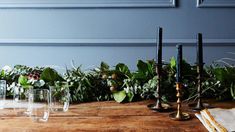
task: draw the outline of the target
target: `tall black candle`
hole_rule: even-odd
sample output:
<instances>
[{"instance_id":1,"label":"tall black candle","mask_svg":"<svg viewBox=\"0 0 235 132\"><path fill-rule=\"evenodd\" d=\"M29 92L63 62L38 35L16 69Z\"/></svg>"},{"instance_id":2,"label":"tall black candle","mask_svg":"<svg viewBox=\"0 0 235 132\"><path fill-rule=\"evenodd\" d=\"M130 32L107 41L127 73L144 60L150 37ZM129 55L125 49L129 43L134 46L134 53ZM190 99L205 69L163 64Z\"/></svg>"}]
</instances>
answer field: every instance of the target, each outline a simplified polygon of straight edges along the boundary
<instances>
[{"instance_id":1,"label":"tall black candle","mask_svg":"<svg viewBox=\"0 0 235 132\"><path fill-rule=\"evenodd\" d=\"M181 76L182 72L181 74L182 66L182 45L178 45L176 46L177 48L177 55L176 70L176 82L181 82L181 78L182 74Z\"/></svg>"},{"instance_id":2,"label":"tall black candle","mask_svg":"<svg viewBox=\"0 0 235 132\"><path fill-rule=\"evenodd\" d=\"M200 33L198 33L197 40L197 62L195 63L199 64L203 64L203 55L202 42L202 34Z\"/></svg>"},{"instance_id":3,"label":"tall black candle","mask_svg":"<svg viewBox=\"0 0 235 132\"><path fill-rule=\"evenodd\" d=\"M157 49L157 62L158 64L162 64L162 29L160 26L158 29L158 36Z\"/></svg>"}]
</instances>

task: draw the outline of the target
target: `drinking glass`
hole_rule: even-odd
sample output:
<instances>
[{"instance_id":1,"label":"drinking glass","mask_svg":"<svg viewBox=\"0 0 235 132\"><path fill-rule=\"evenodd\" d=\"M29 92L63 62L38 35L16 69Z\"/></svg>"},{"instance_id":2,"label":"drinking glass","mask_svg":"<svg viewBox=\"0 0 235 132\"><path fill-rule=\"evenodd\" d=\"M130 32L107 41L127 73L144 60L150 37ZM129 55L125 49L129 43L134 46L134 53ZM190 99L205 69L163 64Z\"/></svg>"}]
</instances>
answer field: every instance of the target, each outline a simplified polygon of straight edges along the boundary
<instances>
[{"instance_id":1,"label":"drinking glass","mask_svg":"<svg viewBox=\"0 0 235 132\"><path fill-rule=\"evenodd\" d=\"M14 110L16 111L17 115L22 115L29 116L29 100L28 102L29 98L29 93L33 88L34 87L29 87L28 89L24 91L24 89L23 88L18 86L14 86L13 91L13 98Z\"/></svg>"},{"instance_id":2,"label":"drinking glass","mask_svg":"<svg viewBox=\"0 0 235 132\"><path fill-rule=\"evenodd\" d=\"M33 121L38 122L47 122L49 117L49 90L45 89L34 89L29 92L29 104L30 116Z\"/></svg>"},{"instance_id":3,"label":"drinking glass","mask_svg":"<svg viewBox=\"0 0 235 132\"><path fill-rule=\"evenodd\" d=\"M70 96L69 89L67 84L61 84L63 85L52 86L48 87L50 88L50 107L52 112L64 112L68 111L69 107Z\"/></svg>"},{"instance_id":4,"label":"drinking glass","mask_svg":"<svg viewBox=\"0 0 235 132\"><path fill-rule=\"evenodd\" d=\"M6 80L0 80L0 109L3 109L4 107L6 95Z\"/></svg>"}]
</instances>

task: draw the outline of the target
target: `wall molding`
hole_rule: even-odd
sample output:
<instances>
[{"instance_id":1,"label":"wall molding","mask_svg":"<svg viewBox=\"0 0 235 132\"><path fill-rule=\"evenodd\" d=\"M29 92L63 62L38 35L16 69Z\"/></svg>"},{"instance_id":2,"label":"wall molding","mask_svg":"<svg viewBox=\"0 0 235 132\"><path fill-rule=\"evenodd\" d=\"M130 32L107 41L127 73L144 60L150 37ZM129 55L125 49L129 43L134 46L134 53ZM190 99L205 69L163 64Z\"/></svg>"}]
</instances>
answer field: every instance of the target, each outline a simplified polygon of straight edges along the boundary
<instances>
[{"instance_id":1,"label":"wall molding","mask_svg":"<svg viewBox=\"0 0 235 132\"><path fill-rule=\"evenodd\" d=\"M155 46L156 44L156 40L154 39L0 39L0 46L109 46L118 46L143 46L141 47ZM204 39L204 42L203 40L205 46L235 46L235 39ZM197 39L164 39L163 42L166 46L174 46L179 43L184 45L187 46L192 46L196 43Z\"/></svg>"},{"instance_id":2,"label":"wall molding","mask_svg":"<svg viewBox=\"0 0 235 132\"><path fill-rule=\"evenodd\" d=\"M200 8L203 7L235 7L235 0L197 0L197 5L196 6Z\"/></svg>"},{"instance_id":3,"label":"wall molding","mask_svg":"<svg viewBox=\"0 0 235 132\"><path fill-rule=\"evenodd\" d=\"M140 7L144 8L151 7L175 7L176 5L176 0L59 0L61 1L55 0L47 0L42 2L41 0L0 0L0 8L123 8L121 7L127 8Z\"/></svg>"}]
</instances>

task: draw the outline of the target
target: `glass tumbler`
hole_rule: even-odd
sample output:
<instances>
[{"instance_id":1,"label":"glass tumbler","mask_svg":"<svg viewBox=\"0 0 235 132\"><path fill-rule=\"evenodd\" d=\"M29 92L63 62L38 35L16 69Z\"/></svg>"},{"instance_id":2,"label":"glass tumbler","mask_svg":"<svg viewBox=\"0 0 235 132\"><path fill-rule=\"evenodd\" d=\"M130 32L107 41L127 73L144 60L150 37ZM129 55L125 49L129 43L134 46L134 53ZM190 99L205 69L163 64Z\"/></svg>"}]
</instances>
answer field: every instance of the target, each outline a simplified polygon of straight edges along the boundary
<instances>
[{"instance_id":1,"label":"glass tumbler","mask_svg":"<svg viewBox=\"0 0 235 132\"><path fill-rule=\"evenodd\" d=\"M47 122L49 117L49 90L45 89L34 89L30 91L29 92L29 104L30 118L35 122Z\"/></svg>"},{"instance_id":2,"label":"glass tumbler","mask_svg":"<svg viewBox=\"0 0 235 132\"><path fill-rule=\"evenodd\" d=\"M6 95L6 80L0 80L0 109L3 109L4 107Z\"/></svg>"},{"instance_id":3,"label":"glass tumbler","mask_svg":"<svg viewBox=\"0 0 235 132\"><path fill-rule=\"evenodd\" d=\"M70 96L68 85L64 84L65 85L55 86L50 86L50 108L52 112L64 112L68 111L69 108Z\"/></svg>"},{"instance_id":4,"label":"glass tumbler","mask_svg":"<svg viewBox=\"0 0 235 132\"><path fill-rule=\"evenodd\" d=\"M14 86L13 89L13 98L14 110L16 111L17 115L23 115L28 116L29 114L29 109L28 111L29 105L28 99L29 91L33 89L31 88L30 88L26 90L25 91L22 87L18 86Z\"/></svg>"}]
</instances>

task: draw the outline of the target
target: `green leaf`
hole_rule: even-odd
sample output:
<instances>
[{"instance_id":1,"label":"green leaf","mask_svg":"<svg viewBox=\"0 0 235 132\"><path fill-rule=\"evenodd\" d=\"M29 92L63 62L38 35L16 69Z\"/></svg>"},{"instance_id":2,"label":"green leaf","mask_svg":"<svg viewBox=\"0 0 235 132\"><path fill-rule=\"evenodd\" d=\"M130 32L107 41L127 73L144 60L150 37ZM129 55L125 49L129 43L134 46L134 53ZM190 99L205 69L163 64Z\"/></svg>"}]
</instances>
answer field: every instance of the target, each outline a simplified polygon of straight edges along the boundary
<instances>
[{"instance_id":1,"label":"green leaf","mask_svg":"<svg viewBox=\"0 0 235 132\"><path fill-rule=\"evenodd\" d=\"M182 62L182 70L183 68L182 74L185 76L191 75L191 76L196 74L196 73L195 74L193 70L192 72L192 66L184 60ZM195 72L196 72L196 71L195 71Z\"/></svg>"},{"instance_id":2,"label":"green leaf","mask_svg":"<svg viewBox=\"0 0 235 132\"><path fill-rule=\"evenodd\" d=\"M124 102L124 100L126 97L127 96L125 91L123 90L121 91L115 92L114 91L113 96L116 102L121 103L123 100Z\"/></svg>"},{"instance_id":3,"label":"green leaf","mask_svg":"<svg viewBox=\"0 0 235 132\"><path fill-rule=\"evenodd\" d=\"M5 76L5 74L4 70L1 70L0 77L2 80Z\"/></svg>"},{"instance_id":4,"label":"green leaf","mask_svg":"<svg viewBox=\"0 0 235 132\"><path fill-rule=\"evenodd\" d=\"M50 85L54 85L55 80L56 81L60 81L63 80L61 76L57 73L58 72L53 69L48 67L49 68L45 68L41 74L41 79L45 81L46 82L50 83Z\"/></svg>"},{"instance_id":5,"label":"green leaf","mask_svg":"<svg viewBox=\"0 0 235 132\"><path fill-rule=\"evenodd\" d=\"M132 102L132 101L134 97L134 93L130 92L127 93L128 101L131 102Z\"/></svg>"},{"instance_id":6,"label":"green leaf","mask_svg":"<svg viewBox=\"0 0 235 132\"><path fill-rule=\"evenodd\" d=\"M231 82L232 77L231 79L230 76L230 74L234 74L232 73L228 73L225 68L215 68L213 71L215 75L216 79L217 79L221 82L228 85L229 84L225 82Z\"/></svg>"},{"instance_id":7,"label":"green leaf","mask_svg":"<svg viewBox=\"0 0 235 132\"><path fill-rule=\"evenodd\" d=\"M139 71L145 73L148 71L148 67L147 63L143 62L142 60L138 60L137 64L138 70Z\"/></svg>"},{"instance_id":8,"label":"green leaf","mask_svg":"<svg viewBox=\"0 0 235 132\"><path fill-rule=\"evenodd\" d=\"M148 69L147 69L150 76L154 76L155 70L154 72L155 67L154 69L155 65L149 62L147 62L147 65Z\"/></svg>"},{"instance_id":9,"label":"green leaf","mask_svg":"<svg viewBox=\"0 0 235 132\"><path fill-rule=\"evenodd\" d=\"M230 87L230 92L233 99L235 99L235 88L233 84L233 82Z\"/></svg>"},{"instance_id":10,"label":"green leaf","mask_svg":"<svg viewBox=\"0 0 235 132\"><path fill-rule=\"evenodd\" d=\"M142 72L136 72L138 73L133 73L133 79L146 79L145 74Z\"/></svg>"},{"instance_id":11,"label":"green leaf","mask_svg":"<svg viewBox=\"0 0 235 132\"><path fill-rule=\"evenodd\" d=\"M101 62L100 67L102 71L107 70L109 69L109 65L107 63L103 62Z\"/></svg>"},{"instance_id":12,"label":"green leaf","mask_svg":"<svg viewBox=\"0 0 235 132\"><path fill-rule=\"evenodd\" d=\"M121 72L122 73L127 75L128 77L130 75L130 71L127 65L123 64L124 63L120 63L116 65L116 70Z\"/></svg>"},{"instance_id":13,"label":"green leaf","mask_svg":"<svg viewBox=\"0 0 235 132\"><path fill-rule=\"evenodd\" d=\"M174 69L176 68L176 60L173 56L170 60L170 66L173 70Z\"/></svg>"},{"instance_id":14,"label":"green leaf","mask_svg":"<svg viewBox=\"0 0 235 132\"><path fill-rule=\"evenodd\" d=\"M135 76L138 77L140 79L142 79L142 82L145 82L149 79L153 77L155 72L152 70L154 70L153 66L154 68L154 64L152 64L149 62L146 63L141 60L138 60L137 65L138 69L137 74L140 74Z\"/></svg>"},{"instance_id":15,"label":"green leaf","mask_svg":"<svg viewBox=\"0 0 235 132\"><path fill-rule=\"evenodd\" d=\"M26 76L20 75L20 77L18 79L18 83L22 86L30 85L28 83L28 80Z\"/></svg>"},{"instance_id":16,"label":"green leaf","mask_svg":"<svg viewBox=\"0 0 235 132\"><path fill-rule=\"evenodd\" d=\"M18 77L18 82L24 89L28 89L32 87L33 86L29 84L28 81L27 76L20 75L19 79Z\"/></svg>"}]
</instances>

